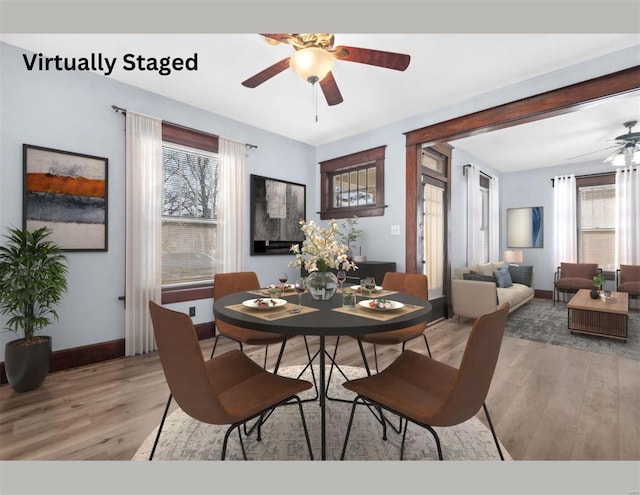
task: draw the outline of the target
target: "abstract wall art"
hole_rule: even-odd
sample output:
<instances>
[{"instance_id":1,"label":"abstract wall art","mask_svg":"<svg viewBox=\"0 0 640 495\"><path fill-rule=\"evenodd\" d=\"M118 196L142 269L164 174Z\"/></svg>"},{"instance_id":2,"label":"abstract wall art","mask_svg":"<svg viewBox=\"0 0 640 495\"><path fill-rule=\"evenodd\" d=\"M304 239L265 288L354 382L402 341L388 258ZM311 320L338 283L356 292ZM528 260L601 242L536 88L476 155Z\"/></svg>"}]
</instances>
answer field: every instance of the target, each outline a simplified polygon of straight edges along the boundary
<instances>
[{"instance_id":1,"label":"abstract wall art","mask_svg":"<svg viewBox=\"0 0 640 495\"><path fill-rule=\"evenodd\" d=\"M45 226L49 227L53 232L50 239L58 244L64 251L107 251L107 229L108 211L107 207L108 159L100 157L24 144L23 149L24 182L23 205L23 228L32 230Z\"/></svg>"},{"instance_id":2,"label":"abstract wall art","mask_svg":"<svg viewBox=\"0 0 640 495\"><path fill-rule=\"evenodd\" d=\"M511 208L507 210L507 247L512 248L543 248L543 207L523 207L521 208Z\"/></svg>"}]
</instances>

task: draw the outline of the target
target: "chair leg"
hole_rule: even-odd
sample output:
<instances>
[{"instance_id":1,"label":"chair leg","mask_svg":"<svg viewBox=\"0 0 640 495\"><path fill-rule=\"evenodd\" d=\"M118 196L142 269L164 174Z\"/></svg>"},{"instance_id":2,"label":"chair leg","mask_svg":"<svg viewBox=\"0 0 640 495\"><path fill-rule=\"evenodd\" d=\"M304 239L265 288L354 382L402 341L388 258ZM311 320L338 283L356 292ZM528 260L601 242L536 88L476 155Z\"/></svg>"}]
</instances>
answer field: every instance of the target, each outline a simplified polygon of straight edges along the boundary
<instances>
[{"instance_id":1,"label":"chair leg","mask_svg":"<svg viewBox=\"0 0 640 495\"><path fill-rule=\"evenodd\" d=\"M240 436L240 441L242 449L244 459L247 460L245 451L240 432L240 423L233 423L227 430L223 442L222 454L221 455L221 460L225 460L228 441L230 435L233 430L237 428Z\"/></svg>"},{"instance_id":2,"label":"chair leg","mask_svg":"<svg viewBox=\"0 0 640 495\"><path fill-rule=\"evenodd\" d=\"M496 445L500 458L500 459L504 461L504 457L501 449L499 443L498 439L496 434L491 420L489 414L488 410L486 406L486 403L483 402L483 408L489 425L493 436L494 441Z\"/></svg>"},{"instance_id":3,"label":"chair leg","mask_svg":"<svg viewBox=\"0 0 640 495\"><path fill-rule=\"evenodd\" d=\"M429 357L432 357L430 349L426 335L423 332L423 336L427 350Z\"/></svg>"},{"instance_id":4,"label":"chair leg","mask_svg":"<svg viewBox=\"0 0 640 495\"><path fill-rule=\"evenodd\" d=\"M310 460L314 459L311 445L307 427L303 409L302 402L298 396L294 396L298 404L301 417L302 424L308 449L309 450Z\"/></svg>"},{"instance_id":5,"label":"chair leg","mask_svg":"<svg viewBox=\"0 0 640 495\"><path fill-rule=\"evenodd\" d=\"M356 407L358 399L362 399L364 404L364 399L358 394L353 401L350 416L344 442L340 460L344 460L349 437L354 417Z\"/></svg>"},{"instance_id":6,"label":"chair leg","mask_svg":"<svg viewBox=\"0 0 640 495\"><path fill-rule=\"evenodd\" d=\"M438 436L434 429L428 425L422 425L431 432L436 442L437 450L439 458L439 460L443 460L443 456L441 446L441 444Z\"/></svg>"},{"instance_id":7,"label":"chair leg","mask_svg":"<svg viewBox=\"0 0 640 495\"><path fill-rule=\"evenodd\" d=\"M404 448L406 436L408 425L408 421L406 421L405 424L402 438L400 456L400 460L403 460ZM401 419L401 424L402 422L402 417Z\"/></svg>"},{"instance_id":8,"label":"chair leg","mask_svg":"<svg viewBox=\"0 0 640 495\"><path fill-rule=\"evenodd\" d=\"M263 369L266 369L268 353L268 343L265 347L265 352L264 356Z\"/></svg>"},{"instance_id":9,"label":"chair leg","mask_svg":"<svg viewBox=\"0 0 640 495\"><path fill-rule=\"evenodd\" d=\"M216 348L220 334L219 334L215 337L214 344L210 358L210 359L213 358Z\"/></svg>"},{"instance_id":10,"label":"chair leg","mask_svg":"<svg viewBox=\"0 0 640 495\"><path fill-rule=\"evenodd\" d=\"M150 455L149 460L152 460L157 446L162 429L169 409L172 398L172 394L170 394L168 398L162 418L158 430Z\"/></svg>"}]
</instances>

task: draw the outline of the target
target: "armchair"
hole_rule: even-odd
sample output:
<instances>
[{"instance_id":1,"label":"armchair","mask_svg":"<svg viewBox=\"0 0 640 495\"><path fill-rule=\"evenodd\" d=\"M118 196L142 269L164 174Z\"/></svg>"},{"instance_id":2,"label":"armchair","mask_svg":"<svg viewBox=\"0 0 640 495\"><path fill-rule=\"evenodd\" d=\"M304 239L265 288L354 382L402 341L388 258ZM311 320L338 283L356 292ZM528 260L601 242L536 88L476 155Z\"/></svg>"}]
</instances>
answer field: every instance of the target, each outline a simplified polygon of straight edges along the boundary
<instances>
[{"instance_id":1,"label":"armchair","mask_svg":"<svg viewBox=\"0 0 640 495\"><path fill-rule=\"evenodd\" d=\"M628 293L629 298L633 298L640 299L640 265L624 265L622 263L616 271L616 291Z\"/></svg>"},{"instance_id":2,"label":"armchair","mask_svg":"<svg viewBox=\"0 0 640 495\"><path fill-rule=\"evenodd\" d=\"M575 293L580 289L592 289L594 286L593 278L597 273L602 273L602 269L595 263L568 263L562 262L561 265L554 274L554 284L553 305L559 299L559 293Z\"/></svg>"}]
</instances>

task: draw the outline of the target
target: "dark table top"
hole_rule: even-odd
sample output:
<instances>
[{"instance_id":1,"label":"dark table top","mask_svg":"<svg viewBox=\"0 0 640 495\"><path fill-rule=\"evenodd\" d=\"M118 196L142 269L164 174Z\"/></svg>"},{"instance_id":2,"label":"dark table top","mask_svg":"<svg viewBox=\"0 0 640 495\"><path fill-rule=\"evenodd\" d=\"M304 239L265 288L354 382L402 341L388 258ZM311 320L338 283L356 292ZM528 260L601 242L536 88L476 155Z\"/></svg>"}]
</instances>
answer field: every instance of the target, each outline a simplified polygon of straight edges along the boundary
<instances>
[{"instance_id":1,"label":"dark table top","mask_svg":"<svg viewBox=\"0 0 640 495\"><path fill-rule=\"evenodd\" d=\"M313 301L307 293L302 295L302 305L319 309L319 311L314 311L276 320L265 320L254 316L229 309L224 306L238 304L247 299L256 299L257 295L246 292L237 292L214 301L214 312L215 318L239 326L255 330L296 335L325 335L329 336L344 335L354 335L394 330L407 327L427 321L431 314L431 304L423 299L404 293L398 293L385 297L388 299L420 307L420 308L387 321L381 321L357 315L368 310L357 305L353 315L331 310L342 305L342 296L338 291L330 301ZM297 304L298 296L295 294L282 297L292 303ZM358 296L356 301L360 301L364 298Z\"/></svg>"}]
</instances>

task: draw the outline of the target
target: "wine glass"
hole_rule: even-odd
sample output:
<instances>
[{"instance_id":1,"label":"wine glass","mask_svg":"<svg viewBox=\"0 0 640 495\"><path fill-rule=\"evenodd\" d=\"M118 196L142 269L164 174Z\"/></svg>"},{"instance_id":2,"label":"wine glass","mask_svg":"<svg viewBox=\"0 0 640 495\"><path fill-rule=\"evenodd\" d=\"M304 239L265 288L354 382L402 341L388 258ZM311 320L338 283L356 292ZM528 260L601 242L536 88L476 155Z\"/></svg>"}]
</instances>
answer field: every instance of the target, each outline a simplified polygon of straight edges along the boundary
<instances>
[{"instance_id":1,"label":"wine glass","mask_svg":"<svg viewBox=\"0 0 640 495\"><path fill-rule=\"evenodd\" d=\"M366 277L365 280L365 287L368 291L369 293L369 297L372 297L372 294L376 287L375 277Z\"/></svg>"},{"instance_id":2,"label":"wine glass","mask_svg":"<svg viewBox=\"0 0 640 495\"><path fill-rule=\"evenodd\" d=\"M307 287L307 282L306 278L301 278L296 281L296 282L294 286L294 290L298 295L298 307L290 311L293 312L297 313L301 311L301 297L302 295L305 291Z\"/></svg>"},{"instance_id":3,"label":"wine glass","mask_svg":"<svg viewBox=\"0 0 640 495\"><path fill-rule=\"evenodd\" d=\"M341 270L337 272L337 279L340 284L340 289L341 293L344 293L343 284L346 280L346 271L342 270Z\"/></svg>"},{"instance_id":4,"label":"wine glass","mask_svg":"<svg viewBox=\"0 0 640 495\"><path fill-rule=\"evenodd\" d=\"M278 275L278 279L281 285L282 292L283 291L285 290L285 284L288 280L288 274L285 272L280 272Z\"/></svg>"}]
</instances>

